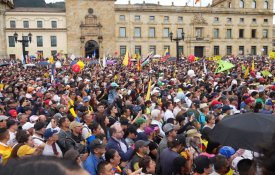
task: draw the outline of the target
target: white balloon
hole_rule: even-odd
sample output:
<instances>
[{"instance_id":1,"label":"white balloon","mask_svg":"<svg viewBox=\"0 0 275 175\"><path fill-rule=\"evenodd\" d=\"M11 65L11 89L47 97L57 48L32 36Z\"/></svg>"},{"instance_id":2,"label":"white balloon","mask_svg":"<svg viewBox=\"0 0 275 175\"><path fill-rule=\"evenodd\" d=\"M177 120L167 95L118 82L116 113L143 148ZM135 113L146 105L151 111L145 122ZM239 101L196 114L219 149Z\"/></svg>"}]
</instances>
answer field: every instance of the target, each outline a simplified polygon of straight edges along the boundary
<instances>
[{"instance_id":1,"label":"white balloon","mask_svg":"<svg viewBox=\"0 0 275 175\"><path fill-rule=\"evenodd\" d=\"M62 66L60 61L57 61L55 64L56 69L57 68L61 68Z\"/></svg>"},{"instance_id":2,"label":"white balloon","mask_svg":"<svg viewBox=\"0 0 275 175\"><path fill-rule=\"evenodd\" d=\"M188 73L188 76L192 77L196 76L194 70L188 70L187 75Z\"/></svg>"}]
</instances>

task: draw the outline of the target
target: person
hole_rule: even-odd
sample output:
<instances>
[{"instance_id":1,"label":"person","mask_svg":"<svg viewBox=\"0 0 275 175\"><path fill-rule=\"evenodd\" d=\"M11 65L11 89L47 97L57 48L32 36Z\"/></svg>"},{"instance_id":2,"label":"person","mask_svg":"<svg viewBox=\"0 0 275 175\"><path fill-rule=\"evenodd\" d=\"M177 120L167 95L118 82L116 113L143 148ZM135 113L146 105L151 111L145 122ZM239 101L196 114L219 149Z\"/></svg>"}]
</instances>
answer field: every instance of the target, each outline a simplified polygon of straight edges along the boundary
<instances>
[{"instance_id":1,"label":"person","mask_svg":"<svg viewBox=\"0 0 275 175\"><path fill-rule=\"evenodd\" d=\"M42 153L42 155L48 156L52 156L63 157L63 156L62 152L60 148L56 142L58 139L58 133L57 135L58 131L56 130L52 130L51 128L47 128L49 129L46 129L44 133L44 137L46 141L46 143L44 149Z\"/></svg>"},{"instance_id":2,"label":"person","mask_svg":"<svg viewBox=\"0 0 275 175\"><path fill-rule=\"evenodd\" d=\"M98 170L98 174L96 175L115 175L115 171L113 170L112 166L109 162L105 161L103 161L99 163L97 168Z\"/></svg>"},{"instance_id":3,"label":"person","mask_svg":"<svg viewBox=\"0 0 275 175\"><path fill-rule=\"evenodd\" d=\"M215 119L214 115L210 114L206 116L206 122L207 122L205 126L204 125L203 129L208 128L213 129L215 126Z\"/></svg>"},{"instance_id":4,"label":"person","mask_svg":"<svg viewBox=\"0 0 275 175\"><path fill-rule=\"evenodd\" d=\"M221 155L217 155L217 157L216 155L213 162L214 168L215 171L210 174L211 175L226 175L230 170L230 164L226 157L225 157Z\"/></svg>"},{"instance_id":5,"label":"person","mask_svg":"<svg viewBox=\"0 0 275 175\"><path fill-rule=\"evenodd\" d=\"M169 102L166 103L166 109L164 115L164 121L166 121L170 118L175 118L174 113L173 115L173 110L174 106L173 108L173 103L169 101Z\"/></svg>"},{"instance_id":6,"label":"person","mask_svg":"<svg viewBox=\"0 0 275 175\"><path fill-rule=\"evenodd\" d=\"M139 140L135 142L135 153L133 157L130 162L131 162L131 170L134 171L138 170L140 168L138 162L139 164L139 160L143 157L147 156L149 153L149 146L150 142L149 141Z\"/></svg>"},{"instance_id":7,"label":"person","mask_svg":"<svg viewBox=\"0 0 275 175\"><path fill-rule=\"evenodd\" d=\"M193 172L194 170L194 175L208 175L212 173L213 172L211 160L208 157L204 156L199 156L194 159L194 167Z\"/></svg>"},{"instance_id":8,"label":"person","mask_svg":"<svg viewBox=\"0 0 275 175\"><path fill-rule=\"evenodd\" d=\"M222 107L222 114L224 115L223 119L224 118L232 114L232 109L234 108L232 108L228 105L226 105Z\"/></svg>"},{"instance_id":9,"label":"person","mask_svg":"<svg viewBox=\"0 0 275 175\"><path fill-rule=\"evenodd\" d=\"M10 138L7 144L11 147L12 147L17 144L16 137L16 133L18 129L18 125L16 121L12 120L8 120L7 123L7 129L9 130Z\"/></svg>"},{"instance_id":10,"label":"person","mask_svg":"<svg viewBox=\"0 0 275 175\"><path fill-rule=\"evenodd\" d=\"M253 160L247 159L243 159L239 161L237 165L237 168L239 175L256 175L257 171L256 162ZM263 173L264 174L265 174L264 170Z\"/></svg>"},{"instance_id":11,"label":"person","mask_svg":"<svg viewBox=\"0 0 275 175\"><path fill-rule=\"evenodd\" d=\"M163 130L165 133L165 138L164 136L159 145L159 153L161 153L166 147L167 149L167 143L168 141L172 141L177 135L177 134L174 128L176 127L173 124L169 123L168 123L163 126Z\"/></svg>"},{"instance_id":12,"label":"person","mask_svg":"<svg viewBox=\"0 0 275 175\"><path fill-rule=\"evenodd\" d=\"M86 114L83 116L83 122L82 137L84 139L86 139L92 135L92 131L91 130L88 126L93 123L94 119L94 113L92 112L90 112Z\"/></svg>"},{"instance_id":13,"label":"person","mask_svg":"<svg viewBox=\"0 0 275 175\"><path fill-rule=\"evenodd\" d=\"M173 175L185 175L189 174L191 170L190 170L188 166L188 162L187 159L182 156L178 156L180 157L176 157L173 162L174 172L173 170Z\"/></svg>"},{"instance_id":14,"label":"person","mask_svg":"<svg viewBox=\"0 0 275 175\"><path fill-rule=\"evenodd\" d=\"M125 140L128 145L128 146L132 147L133 146L135 142L134 140L136 140L138 132L137 134L137 128L135 126L131 125L127 128L126 132L126 136Z\"/></svg>"},{"instance_id":15,"label":"person","mask_svg":"<svg viewBox=\"0 0 275 175\"><path fill-rule=\"evenodd\" d=\"M5 128L0 128L0 151L2 162L2 163L4 166L7 162L11 154L12 150L12 149L8 144L8 140L9 142L10 136L9 131Z\"/></svg>"},{"instance_id":16,"label":"person","mask_svg":"<svg viewBox=\"0 0 275 175\"><path fill-rule=\"evenodd\" d=\"M151 125L156 125L158 126L160 131L159 134L162 138L163 136L164 138L165 134L162 128L162 124L161 120L162 120L161 114L161 110L157 109L153 109L151 113L152 121L151 120Z\"/></svg>"},{"instance_id":17,"label":"person","mask_svg":"<svg viewBox=\"0 0 275 175\"><path fill-rule=\"evenodd\" d=\"M154 175L156 170L156 163L150 158L152 157L146 156L144 157L142 157L139 161L139 167L142 168L142 172L141 175Z\"/></svg>"},{"instance_id":18,"label":"person","mask_svg":"<svg viewBox=\"0 0 275 175\"><path fill-rule=\"evenodd\" d=\"M83 165L82 161L80 157L81 157L78 151L73 149L68 150L66 153L65 153L63 158L66 160L70 160L75 163L75 164L81 166L79 167L83 167Z\"/></svg>"},{"instance_id":19,"label":"person","mask_svg":"<svg viewBox=\"0 0 275 175\"><path fill-rule=\"evenodd\" d=\"M145 119L143 118L138 118L135 123L137 126L138 127L137 132L137 136L136 140L148 140L148 138L145 132L144 133L144 129L147 125L147 123Z\"/></svg>"},{"instance_id":20,"label":"person","mask_svg":"<svg viewBox=\"0 0 275 175\"><path fill-rule=\"evenodd\" d=\"M34 145L35 147L39 147L40 145L44 145L45 143L45 141L43 137L46 129L46 124L44 122L38 121L38 122L34 124L34 131L35 129L33 136Z\"/></svg>"},{"instance_id":21,"label":"person","mask_svg":"<svg viewBox=\"0 0 275 175\"><path fill-rule=\"evenodd\" d=\"M6 128L7 126L7 121L9 118L9 117L2 115L0 115L0 128Z\"/></svg>"},{"instance_id":22,"label":"person","mask_svg":"<svg viewBox=\"0 0 275 175\"><path fill-rule=\"evenodd\" d=\"M119 153L122 162L128 162L131 158L134 152L133 148L129 147L128 146L126 142L123 138L123 131L121 126L119 123L115 123L115 124L111 126L110 131L111 138L108 141L107 146L107 150L110 149L115 149Z\"/></svg>"},{"instance_id":23,"label":"person","mask_svg":"<svg viewBox=\"0 0 275 175\"><path fill-rule=\"evenodd\" d=\"M57 142L61 149L63 153L64 153L70 149L68 144L67 143L69 139L72 140L73 140L71 136L71 130L69 129L70 123L69 119L66 117L64 117L59 120L59 126L61 130L60 131L58 135L59 135L59 138Z\"/></svg>"},{"instance_id":24,"label":"person","mask_svg":"<svg viewBox=\"0 0 275 175\"><path fill-rule=\"evenodd\" d=\"M101 140L97 139L96 139L92 141L90 147L90 154L86 160L83 165L84 169L88 171L90 174L91 175L97 175L98 173L98 165L103 159L102 157L105 152L105 147L107 146L103 144Z\"/></svg>"},{"instance_id":25,"label":"person","mask_svg":"<svg viewBox=\"0 0 275 175\"><path fill-rule=\"evenodd\" d=\"M158 152L158 145L159 144L155 143L154 138L156 134L156 130L157 131L159 130L157 126L156 126L153 128L149 126L148 125L145 129L144 128L145 132L148 137L148 141L150 142L148 146L149 146L149 156L154 160L156 160Z\"/></svg>"},{"instance_id":26,"label":"person","mask_svg":"<svg viewBox=\"0 0 275 175\"><path fill-rule=\"evenodd\" d=\"M122 171L120 167L119 166L121 158L116 150L112 149L110 149L106 151L105 156L105 160L112 165L112 170L114 171L115 175L119 175L122 174Z\"/></svg>"}]
</instances>

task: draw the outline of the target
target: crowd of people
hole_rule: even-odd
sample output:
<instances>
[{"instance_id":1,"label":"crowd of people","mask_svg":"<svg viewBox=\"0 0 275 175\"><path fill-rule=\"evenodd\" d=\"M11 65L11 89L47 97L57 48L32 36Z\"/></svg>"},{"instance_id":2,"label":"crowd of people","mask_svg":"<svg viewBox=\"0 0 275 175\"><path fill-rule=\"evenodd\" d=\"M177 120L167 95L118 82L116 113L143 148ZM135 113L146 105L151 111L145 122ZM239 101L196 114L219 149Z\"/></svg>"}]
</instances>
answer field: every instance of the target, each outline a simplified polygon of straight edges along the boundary
<instances>
[{"instance_id":1,"label":"crowd of people","mask_svg":"<svg viewBox=\"0 0 275 175\"><path fill-rule=\"evenodd\" d=\"M275 173L274 148L275 143L271 143L264 148L262 153L255 156L252 151L221 144L209 138L209 134L216 124L233 115L251 112L267 114L275 118L275 60L264 57L244 59L232 58L226 60L236 66L220 73L215 73L218 63L204 59L193 62L184 59L177 62L168 60L164 62L152 61L138 70L135 63L125 68L119 61L114 65L109 65L105 68L99 65L86 65L79 73L75 73L70 67L70 63L53 71L51 67L24 67L18 63L0 67L0 159L2 164L0 174L11 174L15 175L28 174L48 174L57 175L61 174L120 175L193 175L230 175L237 174L242 175L271 174ZM261 71L268 71L270 75L264 75ZM253 63L253 71L248 71Z\"/></svg>"}]
</instances>

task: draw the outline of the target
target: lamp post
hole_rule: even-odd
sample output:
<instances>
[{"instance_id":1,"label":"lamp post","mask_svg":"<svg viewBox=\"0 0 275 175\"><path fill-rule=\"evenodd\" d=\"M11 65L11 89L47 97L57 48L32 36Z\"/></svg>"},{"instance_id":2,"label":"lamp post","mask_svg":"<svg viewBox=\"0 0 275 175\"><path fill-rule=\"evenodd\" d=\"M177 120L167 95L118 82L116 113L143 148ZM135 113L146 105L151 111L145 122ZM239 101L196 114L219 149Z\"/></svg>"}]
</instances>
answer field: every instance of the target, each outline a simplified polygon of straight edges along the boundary
<instances>
[{"instance_id":1,"label":"lamp post","mask_svg":"<svg viewBox=\"0 0 275 175\"><path fill-rule=\"evenodd\" d=\"M177 36L176 38L173 38L173 34L171 31L169 35L170 36L171 42L176 41L176 47L177 51L176 49L177 53L176 51L177 55L177 63L179 60L179 41L182 40L184 41L184 37L185 33L183 32L181 33L181 37Z\"/></svg>"},{"instance_id":2,"label":"lamp post","mask_svg":"<svg viewBox=\"0 0 275 175\"><path fill-rule=\"evenodd\" d=\"M24 57L23 64L26 64L26 45L27 43L31 43L32 39L32 35L30 32L28 35L28 39L24 39L24 37L23 35L21 40L18 40L18 35L15 31L14 36L14 38L16 43L18 42L22 43L23 59Z\"/></svg>"}]
</instances>

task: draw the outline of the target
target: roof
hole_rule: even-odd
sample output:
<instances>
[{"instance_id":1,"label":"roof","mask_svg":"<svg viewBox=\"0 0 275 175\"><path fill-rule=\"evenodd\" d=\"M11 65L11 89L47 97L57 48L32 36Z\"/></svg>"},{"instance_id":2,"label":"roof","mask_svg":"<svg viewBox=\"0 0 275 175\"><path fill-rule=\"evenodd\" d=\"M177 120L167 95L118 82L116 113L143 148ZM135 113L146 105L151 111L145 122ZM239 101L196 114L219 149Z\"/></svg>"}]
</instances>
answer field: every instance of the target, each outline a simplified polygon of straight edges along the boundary
<instances>
[{"instance_id":1,"label":"roof","mask_svg":"<svg viewBox=\"0 0 275 175\"><path fill-rule=\"evenodd\" d=\"M60 8L40 8L24 7L16 7L16 8L8 10L6 11L11 12L40 12L55 13L63 13L67 10Z\"/></svg>"},{"instance_id":2,"label":"roof","mask_svg":"<svg viewBox=\"0 0 275 175\"><path fill-rule=\"evenodd\" d=\"M15 7L14 6L14 4L9 0L0 0L0 3L2 3L6 4L11 8Z\"/></svg>"}]
</instances>

